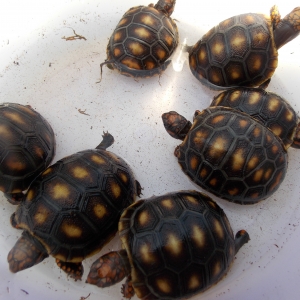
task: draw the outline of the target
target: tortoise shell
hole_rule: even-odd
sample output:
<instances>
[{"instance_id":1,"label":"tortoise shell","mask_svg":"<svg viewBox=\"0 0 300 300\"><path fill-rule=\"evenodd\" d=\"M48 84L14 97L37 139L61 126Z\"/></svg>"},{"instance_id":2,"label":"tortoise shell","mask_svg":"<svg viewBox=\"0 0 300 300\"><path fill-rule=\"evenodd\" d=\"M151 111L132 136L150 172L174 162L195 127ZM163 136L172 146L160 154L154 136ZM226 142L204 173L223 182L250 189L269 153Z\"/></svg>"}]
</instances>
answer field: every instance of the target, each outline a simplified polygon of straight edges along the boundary
<instances>
[{"instance_id":1,"label":"tortoise shell","mask_svg":"<svg viewBox=\"0 0 300 300\"><path fill-rule=\"evenodd\" d=\"M170 193L145 200L140 200L127 208L120 218L119 227L120 237L128 256L131 268L131 282L137 296L142 299L184 299L207 289L220 280L226 273L233 260L237 251L234 236L229 222L223 210L209 197L204 194L194 191L181 191L176 193ZM248 241L247 239L241 245Z\"/></svg>"},{"instance_id":2,"label":"tortoise shell","mask_svg":"<svg viewBox=\"0 0 300 300\"><path fill-rule=\"evenodd\" d=\"M123 159L104 149L97 148L79 152L64 158L49 167L34 180L27 193L25 198L12 216L11 221L14 227L24 230L40 243L46 252L62 262L77 263L98 251L116 234L118 227L118 221L123 210L133 202L137 193L137 184L130 168ZM11 271L16 272L20 271L18 263L15 267L12 257L16 252L12 250L8 257Z\"/></svg>"},{"instance_id":3,"label":"tortoise shell","mask_svg":"<svg viewBox=\"0 0 300 300\"><path fill-rule=\"evenodd\" d=\"M190 68L194 76L203 83L214 89L220 89L220 87L247 86L251 87L261 85L268 82L272 76L278 64L278 54L277 50L283 45L298 35L300 28L300 12L299 8L295 9L281 21L277 9L274 5L271 10L271 17L262 14L248 13L231 17L221 22L206 33L194 46L189 49L189 62Z\"/></svg>"},{"instance_id":4,"label":"tortoise shell","mask_svg":"<svg viewBox=\"0 0 300 300\"><path fill-rule=\"evenodd\" d=\"M107 60L101 65L106 64L113 69L117 69L121 74L132 77L150 77L154 75L161 74L167 67L171 61L168 60L178 45L178 32L176 24L169 16L173 10L169 7L167 12L161 7L165 7L166 3L173 7L176 1L159 1L157 5L141 6L134 7L128 10L119 22L108 42L107 51ZM164 2L160 6L160 2Z\"/></svg>"},{"instance_id":5,"label":"tortoise shell","mask_svg":"<svg viewBox=\"0 0 300 300\"><path fill-rule=\"evenodd\" d=\"M193 125L185 137L181 145L176 148L175 154L184 173L194 182L201 187L219 197L240 204L253 204L270 196L276 191L283 180L287 170L287 154L280 139L275 135L266 127L246 114L240 112L233 109L222 107L211 107L197 114L194 119Z\"/></svg>"},{"instance_id":6,"label":"tortoise shell","mask_svg":"<svg viewBox=\"0 0 300 300\"><path fill-rule=\"evenodd\" d=\"M274 93L265 91L264 89L258 88L251 88L242 87L238 88L235 88L225 91L214 97L211 106L219 106L230 107L248 114L252 117L260 121L281 139L286 148L291 147L298 148L300 147L300 143L298 131L299 123L299 117L289 103L282 97Z\"/></svg>"},{"instance_id":7,"label":"tortoise shell","mask_svg":"<svg viewBox=\"0 0 300 300\"><path fill-rule=\"evenodd\" d=\"M4 192L9 200L14 203L11 198L27 189L34 178L45 169L51 162L55 154L55 138L54 133L49 123L37 112L27 105L23 105L14 103L5 103L0 105L0 191Z\"/></svg>"}]
</instances>

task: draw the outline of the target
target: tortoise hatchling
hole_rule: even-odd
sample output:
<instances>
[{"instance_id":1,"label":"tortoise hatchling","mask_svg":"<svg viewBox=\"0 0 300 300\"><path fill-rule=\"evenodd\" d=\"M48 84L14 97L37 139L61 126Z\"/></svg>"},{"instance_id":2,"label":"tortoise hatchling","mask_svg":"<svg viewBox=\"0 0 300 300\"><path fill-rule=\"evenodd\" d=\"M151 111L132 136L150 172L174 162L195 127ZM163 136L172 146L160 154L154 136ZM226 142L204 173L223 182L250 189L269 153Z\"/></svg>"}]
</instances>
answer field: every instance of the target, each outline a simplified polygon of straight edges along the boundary
<instances>
[{"instance_id":1,"label":"tortoise hatchling","mask_svg":"<svg viewBox=\"0 0 300 300\"><path fill-rule=\"evenodd\" d=\"M132 172L123 159L106 150L113 142L113 138L109 133L105 133L102 141L95 149L82 151L64 158L49 167L35 179L16 211L11 217L11 223L13 227L24 230L22 235L8 254L9 269L14 273L30 267L37 264L50 255L54 257L58 266L76 280L81 278L83 271L82 260L98 251L109 241L113 238L117 231L118 222L121 214L125 208L134 202L136 194L140 193L139 183L135 181Z\"/></svg>"},{"instance_id":2,"label":"tortoise hatchling","mask_svg":"<svg viewBox=\"0 0 300 300\"><path fill-rule=\"evenodd\" d=\"M252 117L260 121L281 139L286 149L291 147L300 149L300 132L299 117L289 103L282 97L272 92L268 92L261 88L254 88L238 87L225 91L214 97L211 106L220 106L229 107L247 113Z\"/></svg>"},{"instance_id":3,"label":"tortoise hatchling","mask_svg":"<svg viewBox=\"0 0 300 300\"><path fill-rule=\"evenodd\" d=\"M115 69L124 75L137 78L148 77L161 74L172 61L168 60L178 45L178 32L176 24L170 17L174 9L176 0L159 0L156 5L142 6L133 7L127 11L119 22L108 42L107 51L107 59L100 66L102 75L102 67L105 63L111 69Z\"/></svg>"},{"instance_id":4,"label":"tortoise hatchling","mask_svg":"<svg viewBox=\"0 0 300 300\"><path fill-rule=\"evenodd\" d=\"M194 76L204 84L214 89L224 89L225 87L242 86L247 86L252 87L261 85L266 87L276 69L278 62L278 49L299 35L300 27L300 7L296 7L294 10L281 20L276 6L272 6L270 14L270 17L262 14L248 13L232 17L223 21L208 31L193 47L188 47L190 68Z\"/></svg>"},{"instance_id":5,"label":"tortoise hatchling","mask_svg":"<svg viewBox=\"0 0 300 300\"><path fill-rule=\"evenodd\" d=\"M174 153L184 173L194 182L201 187L219 197L240 204L254 204L272 195L278 188L285 176L287 169L287 153L281 140L269 129L248 115L233 109L224 107L210 107L201 112L196 111L193 124L177 113L173 111L162 115L163 122L167 132L173 137L184 141L177 147Z\"/></svg>"},{"instance_id":6,"label":"tortoise hatchling","mask_svg":"<svg viewBox=\"0 0 300 300\"><path fill-rule=\"evenodd\" d=\"M5 195L9 202L13 204L18 204L25 194L21 193L26 190L34 178L45 169L51 162L55 154L55 138L54 133L49 123L37 112L27 105L23 105L14 103L4 103L0 105L0 189Z\"/></svg>"},{"instance_id":7,"label":"tortoise hatchling","mask_svg":"<svg viewBox=\"0 0 300 300\"><path fill-rule=\"evenodd\" d=\"M120 281L127 276L127 281L122 289L124 298L129 298L135 294L141 299L184 299L207 289L219 281L227 272L236 254L243 245L249 241L249 234L243 229L234 236L229 222L223 210L210 198L204 194L194 191L182 191L174 193L169 193L162 196L141 200L128 207L123 213L119 222L119 233L124 249L106 254L94 262L86 282L102 287L110 286Z\"/></svg>"}]
</instances>

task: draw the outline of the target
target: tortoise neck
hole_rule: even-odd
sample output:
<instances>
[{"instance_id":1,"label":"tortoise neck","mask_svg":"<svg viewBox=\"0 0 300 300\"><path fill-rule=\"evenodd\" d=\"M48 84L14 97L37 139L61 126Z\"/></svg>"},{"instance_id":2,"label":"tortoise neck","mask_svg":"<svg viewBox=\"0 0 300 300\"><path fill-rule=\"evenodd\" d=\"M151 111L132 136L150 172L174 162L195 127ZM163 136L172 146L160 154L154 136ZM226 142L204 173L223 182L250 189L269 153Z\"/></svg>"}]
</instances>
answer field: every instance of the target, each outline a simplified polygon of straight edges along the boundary
<instances>
[{"instance_id":1,"label":"tortoise neck","mask_svg":"<svg viewBox=\"0 0 300 300\"><path fill-rule=\"evenodd\" d=\"M296 7L295 9L282 19L276 27L274 31L274 39L277 49L278 49L298 36L300 32L300 7Z\"/></svg>"},{"instance_id":2,"label":"tortoise neck","mask_svg":"<svg viewBox=\"0 0 300 300\"><path fill-rule=\"evenodd\" d=\"M154 7L157 10L162 12L169 17L173 13L176 1L177 0L159 0Z\"/></svg>"}]
</instances>

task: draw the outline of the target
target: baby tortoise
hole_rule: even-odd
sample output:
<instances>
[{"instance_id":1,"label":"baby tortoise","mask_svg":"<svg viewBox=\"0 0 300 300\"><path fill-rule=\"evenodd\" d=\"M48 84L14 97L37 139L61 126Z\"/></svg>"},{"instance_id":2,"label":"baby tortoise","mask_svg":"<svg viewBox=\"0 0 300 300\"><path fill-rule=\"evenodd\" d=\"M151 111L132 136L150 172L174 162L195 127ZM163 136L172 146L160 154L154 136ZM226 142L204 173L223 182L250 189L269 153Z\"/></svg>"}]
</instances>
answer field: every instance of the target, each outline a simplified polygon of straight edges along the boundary
<instances>
[{"instance_id":1,"label":"baby tortoise","mask_svg":"<svg viewBox=\"0 0 300 300\"><path fill-rule=\"evenodd\" d=\"M119 222L119 233L124 249L108 253L98 259L94 262L86 282L102 287L110 286L127 277L127 281L122 290L124 298L130 298L136 293L137 297L141 299L185 299L209 288L220 280L227 272L236 254L243 245L249 241L249 234L243 229L234 236L229 222L223 210L207 195L194 191L181 191L138 201L124 211Z\"/></svg>"},{"instance_id":2,"label":"baby tortoise","mask_svg":"<svg viewBox=\"0 0 300 300\"><path fill-rule=\"evenodd\" d=\"M270 17L262 14L248 13L232 17L220 23L209 31L193 47L188 47L190 68L194 76L204 84L213 89L224 89L225 87L242 86L247 86L252 87L261 85L266 88L278 64L278 49L296 37L297 37L300 31L300 7L296 7L294 10L281 20L276 6L272 6L270 14Z\"/></svg>"},{"instance_id":3,"label":"baby tortoise","mask_svg":"<svg viewBox=\"0 0 300 300\"><path fill-rule=\"evenodd\" d=\"M282 97L274 93L266 91L261 88L256 88L238 87L225 91L214 97L211 106L220 106L229 107L246 113L263 123L266 126L281 139L286 149L291 147L300 149L300 132L299 117L289 103Z\"/></svg>"},{"instance_id":4,"label":"baby tortoise","mask_svg":"<svg viewBox=\"0 0 300 300\"><path fill-rule=\"evenodd\" d=\"M9 269L14 273L25 269L39 263L50 255L54 257L58 266L76 280L81 278L83 271L82 261L87 257L96 253L108 242L113 238L117 231L118 223L121 214L125 208L134 202L136 195L141 193L139 183L135 181L132 172L123 159L106 150L115 140L109 133L105 133L102 141L95 149L82 151L64 158L49 167L35 179L16 211L11 217L11 223L13 227L24 230L22 235L8 254Z\"/></svg>"},{"instance_id":5,"label":"baby tortoise","mask_svg":"<svg viewBox=\"0 0 300 300\"><path fill-rule=\"evenodd\" d=\"M219 197L240 204L253 204L267 198L277 190L284 178L287 170L287 154L281 140L266 127L246 114L230 108L222 107L211 107L200 112L196 111L193 124L177 113L173 111L162 115L163 122L167 132L173 137L184 141L177 147L174 153L184 173L194 182L201 187Z\"/></svg>"},{"instance_id":6,"label":"baby tortoise","mask_svg":"<svg viewBox=\"0 0 300 300\"><path fill-rule=\"evenodd\" d=\"M0 189L5 195L9 202L17 205L24 195L23 193L29 186L35 177L48 167L52 160L55 154L55 146L56 146L54 133L49 123L37 112L28 105L23 105L15 103L4 103L0 105Z\"/></svg>"},{"instance_id":7,"label":"baby tortoise","mask_svg":"<svg viewBox=\"0 0 300 300\"><path fill-rule=\"evenodd\" d=\"M172 61L168 60L178 45L178 32L176 24L170 17L174 9L176 0L159 0L156 5L142 6L133 7L127 11L119 22L108 42L107 51L107 59L100 65L102 74L102 66L106 64L111 69L116 69L123 75L136 78L143 78L160 75Z\"/></svg>"}]
</instances>

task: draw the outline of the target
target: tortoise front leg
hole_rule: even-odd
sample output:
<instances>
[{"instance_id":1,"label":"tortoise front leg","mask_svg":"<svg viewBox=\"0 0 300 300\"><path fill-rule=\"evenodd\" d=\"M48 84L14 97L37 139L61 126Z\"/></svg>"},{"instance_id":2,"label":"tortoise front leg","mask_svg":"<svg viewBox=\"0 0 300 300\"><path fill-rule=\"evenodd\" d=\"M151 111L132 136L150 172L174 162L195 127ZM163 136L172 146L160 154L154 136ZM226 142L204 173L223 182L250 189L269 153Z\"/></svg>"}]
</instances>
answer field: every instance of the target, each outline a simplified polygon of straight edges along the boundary
<instances>
[{"instance_id":1,"label":"tortoise front leg","mask_svg":"<svg viewBox=\"0 0 300 300\"><path fill-rule=\"evenodd\" d=\"M79 263L65 262L58 259L56 259L56 263L60 269L64 271L66 273L72 278L76 281L79 280L81 280L83 273L84 269L82 264L81 262Z\"/></svg>"},{"instance_id":2,"label":"tortoise front leg","mask_svg":"<svg viewBox=\"0 0 300 300\"><path fill-rule=\"evenodd\" d=\"M135 294L135 293L131 279L131 275L129 275L126 280L125 284L122 285L121 292L124 298L128 299L132 298Z\"/></svg>"}]
</instances>

